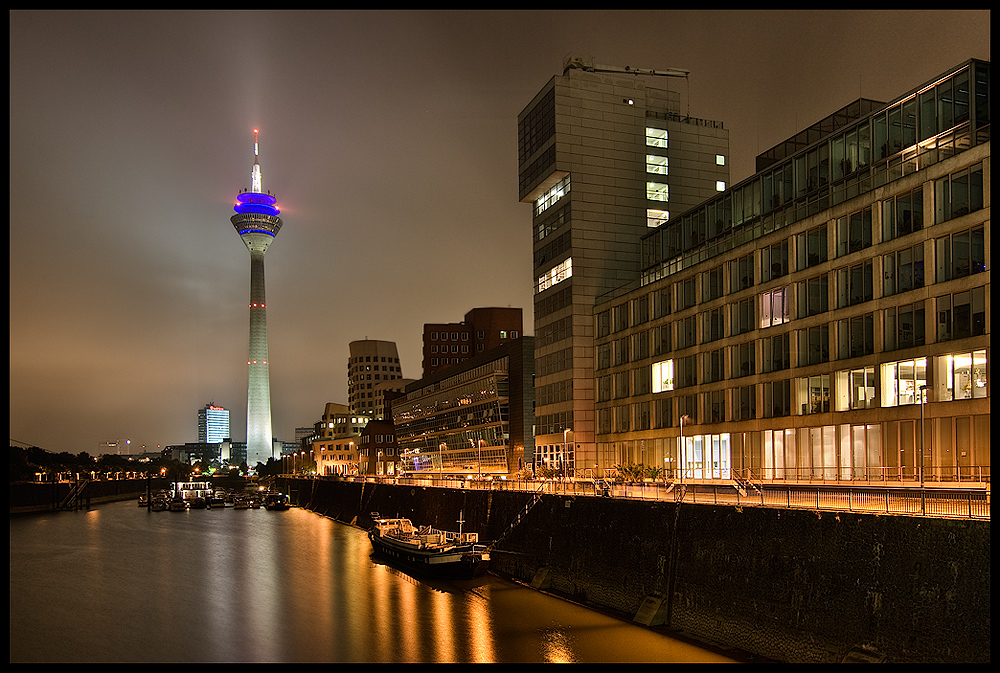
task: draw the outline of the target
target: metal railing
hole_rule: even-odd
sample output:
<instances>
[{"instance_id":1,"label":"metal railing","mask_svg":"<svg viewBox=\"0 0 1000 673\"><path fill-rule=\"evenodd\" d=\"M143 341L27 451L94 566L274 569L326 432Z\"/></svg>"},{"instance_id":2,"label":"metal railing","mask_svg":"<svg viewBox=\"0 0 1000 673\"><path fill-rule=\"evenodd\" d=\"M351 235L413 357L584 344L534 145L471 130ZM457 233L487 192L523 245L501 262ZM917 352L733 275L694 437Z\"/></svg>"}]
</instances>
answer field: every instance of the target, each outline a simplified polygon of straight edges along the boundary
<instances>
[{"instance_id":1,"label":"metal railing","mask_svg":"<svg viewBox=\"0 0 1000 673\"><path fill-rule=\"evenodd\" d=\"M404 477L349 477L344 480L375 483L379 482L430 487L504 490L559 495L603 497L742 507L759 507L893 515L922 516L941 518L990 519L990 490L988 485L950 488L938 485L922 486L918 482L891 486L858 484L766 483L754 480L738 479L723 481L695 480L676 481L667 480L626 483L586 479L561 479L533 480L503 479L483 480L409 475Z\"/></svg>"}]
</instances>

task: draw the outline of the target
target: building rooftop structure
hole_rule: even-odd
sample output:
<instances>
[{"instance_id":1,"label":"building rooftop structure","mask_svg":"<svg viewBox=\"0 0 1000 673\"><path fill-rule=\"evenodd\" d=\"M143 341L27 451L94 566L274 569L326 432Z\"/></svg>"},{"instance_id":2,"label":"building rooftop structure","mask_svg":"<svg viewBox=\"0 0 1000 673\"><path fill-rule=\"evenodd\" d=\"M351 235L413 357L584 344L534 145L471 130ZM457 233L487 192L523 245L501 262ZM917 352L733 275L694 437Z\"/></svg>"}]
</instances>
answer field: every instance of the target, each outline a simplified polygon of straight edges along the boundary
<instances>
[{"instance_id":1,"label":"building rooftop structure","mask_svg":"<svg viewBox=\"0 0 1000 673\"><path fill-rule=\"evenodd\" d=\"M443 369L466 361L471 357L523 336L522 310L518 308L487 307L473 309L466 313L463 321L459 323L431 323L423 325L423 378L428 377Z\"/></svg>"}]
</instances>

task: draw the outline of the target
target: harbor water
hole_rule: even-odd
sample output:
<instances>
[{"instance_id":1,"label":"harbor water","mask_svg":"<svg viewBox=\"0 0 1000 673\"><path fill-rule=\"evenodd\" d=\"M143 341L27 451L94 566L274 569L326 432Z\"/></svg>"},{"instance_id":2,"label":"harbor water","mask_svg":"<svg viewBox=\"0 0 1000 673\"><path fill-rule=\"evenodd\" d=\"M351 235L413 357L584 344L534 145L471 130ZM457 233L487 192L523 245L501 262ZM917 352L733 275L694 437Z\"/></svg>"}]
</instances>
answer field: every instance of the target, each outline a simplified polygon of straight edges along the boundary
<instances>
[{"instance_id":1,"label":"harbor water","mask_svg":"<svg viewBox=\"0 0 1000 673\"><path fill-rule=\"evenodd\" d=\"M86 511L23 515L10 518L10 662L370 662L375 663L512 662L730 662L725 656L490 575L466 582L419 580L372 557L367 533L299 508L283 511L222 509L152 512L131 501L99 505Z\"/></svg>"}]
</instances>

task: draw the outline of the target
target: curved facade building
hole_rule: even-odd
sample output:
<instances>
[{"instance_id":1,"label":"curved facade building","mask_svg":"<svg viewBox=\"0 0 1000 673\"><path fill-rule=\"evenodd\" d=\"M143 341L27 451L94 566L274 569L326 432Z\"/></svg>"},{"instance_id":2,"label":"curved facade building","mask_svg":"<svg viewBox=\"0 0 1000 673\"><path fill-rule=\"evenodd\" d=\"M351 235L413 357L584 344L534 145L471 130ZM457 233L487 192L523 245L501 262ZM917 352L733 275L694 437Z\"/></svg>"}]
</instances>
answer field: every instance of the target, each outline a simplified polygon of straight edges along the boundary
<instances>
[{"instance_id":1,"label":"curved facade building","mask_svg":"<svg viewBox=\"0 0 1000 673\"><path fill-rule=\"evenodd\" d=\"M401 371L396 344L392 341L366 340L352 341L349 346L350 354L348 366L348 400L351 413L373 417L377 407L375 390L379 383L401 378Z\"/></svg>"},{"instance_id":2,"label":"curved facade building","mask_svg":"<svg viewBox=\"0 0 1000 673\"><path fill-rule=\"evenodd\" d=\"M254 157L251 188L238 194L231 221L249 251L251 264L250 293L250 317L248 367L247 440L247 465L251 467L273 456L273 436L271 426L264 265L264 254L282 226L275 196L263 191L258 154L257 132L255 128Z\"/></svg>"}]
</instances>

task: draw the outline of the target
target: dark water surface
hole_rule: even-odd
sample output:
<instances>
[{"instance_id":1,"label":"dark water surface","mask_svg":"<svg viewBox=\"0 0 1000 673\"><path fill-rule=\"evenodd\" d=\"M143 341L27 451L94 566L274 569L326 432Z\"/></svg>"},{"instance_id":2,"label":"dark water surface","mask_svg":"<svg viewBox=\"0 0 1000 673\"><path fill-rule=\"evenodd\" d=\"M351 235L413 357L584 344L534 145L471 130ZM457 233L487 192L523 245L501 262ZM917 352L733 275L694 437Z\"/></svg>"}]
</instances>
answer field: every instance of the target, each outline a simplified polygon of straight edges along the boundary
<instances>
[{"instance_id":1,"label":"dark water surface","mask_svg":"<svg viewBox=\"0 0 1000 673\"><path fill-rule=\"evenodd\" d=\"M300 509L284 511L218 509L152 513L130 501L103 505L88 511L27 515L10 518L10 662L729 662L723 656L491 576L463 582L425 582L375 561L365 532Z\"/></svg>"}]
</instances>

